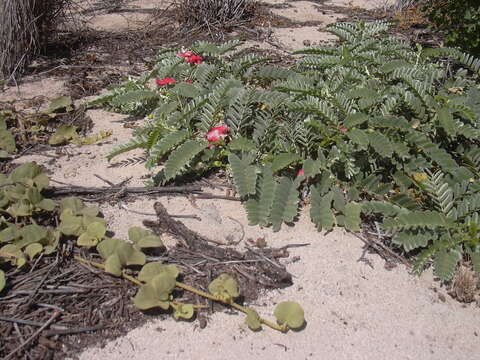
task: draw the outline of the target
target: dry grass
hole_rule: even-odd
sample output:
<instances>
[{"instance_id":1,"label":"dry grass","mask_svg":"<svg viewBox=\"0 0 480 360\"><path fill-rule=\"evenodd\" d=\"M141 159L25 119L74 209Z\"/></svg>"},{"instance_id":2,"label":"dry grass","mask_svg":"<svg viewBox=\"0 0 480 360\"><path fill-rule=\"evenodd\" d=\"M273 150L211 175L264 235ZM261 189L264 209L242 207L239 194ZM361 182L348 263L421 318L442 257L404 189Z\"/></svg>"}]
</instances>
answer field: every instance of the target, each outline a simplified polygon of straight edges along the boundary
<instances>
[{"instance_id":1,"label":"dry grass","mask_svg":"<svg viewBox=\"0 0 480 360\"><path fill-rule=\"evenodd\" d=\"M452 294L458 301L468 303L475 301L475 297L477 293L477 280L475 274L472 270L465 266L461 266L458 270L453 281Z\"/></svg>"},{"instance_id":2,"label":"dry grass","mask_svg":"<svg viewBox=\"0 0 480 360\"><path fill-rule=\"evenodd\" d=\"M45 44L55 25L56 20L63 14L63 12L72 0L0 0L0 78L10 79L14 79L17 75L22 73L25 67Z\"/></svg>"},{"instance_id":3,"label":"dry grass","mask_svg":"<svg viewBox=\"0 0 480 360\"><path fill-rule=\"evenodd\" d=\"M256 0L177 0L174 4L178 15L177 20L182 24L190 28L214 28L241 25L253 17L256 3Z\"/></svg>"}]
</instances>

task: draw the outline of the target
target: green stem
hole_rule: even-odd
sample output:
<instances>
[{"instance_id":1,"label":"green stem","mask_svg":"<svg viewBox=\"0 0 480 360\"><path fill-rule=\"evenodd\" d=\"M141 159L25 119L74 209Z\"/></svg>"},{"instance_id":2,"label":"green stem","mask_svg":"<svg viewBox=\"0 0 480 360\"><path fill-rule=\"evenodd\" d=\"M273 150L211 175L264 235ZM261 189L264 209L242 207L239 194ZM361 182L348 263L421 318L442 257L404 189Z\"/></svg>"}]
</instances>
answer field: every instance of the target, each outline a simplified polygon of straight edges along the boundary
<instances>
[{"instance_id":1,"label":"green stem","mask_svg":"<svg viewBox=\"0 0 480 360\"><path fill-rule=\"evenodd\" d=\"M176 286L185 290L206 298L228 305L246 314L248 313L249 308L240 305L232 301L230 302L224 300L203 291L190 286L184 283L176 281ZM277 330L281 332L286 332L288 329L260 317L260 322L269 327L273 329ZM105 270L105 265L103 264L91 261L78 256L73 257L78 261ZM122 271L122 277L134 283L139 286L145 285L142 282ZM200 305L194 305L194 308L205 308L204 306Z\"/></svg>"},{"instance_id":2,"label":"green stem","mask_svg":"<svg viewBox=\"0 0 480 360\"><path fill-rule=\"evenodd\" d=\"M176 282L176 286L188 291L196 294L203 297L210 299L214 301L220 302L230 306L246 314L247 314L249 308L240 305L234 302L227 302L201 290L199 290L188 285L180 282ZM287 329L274 323L260 317L260 322L273 329L283 332L285 332Z\"/></svg>"}]
</instances>

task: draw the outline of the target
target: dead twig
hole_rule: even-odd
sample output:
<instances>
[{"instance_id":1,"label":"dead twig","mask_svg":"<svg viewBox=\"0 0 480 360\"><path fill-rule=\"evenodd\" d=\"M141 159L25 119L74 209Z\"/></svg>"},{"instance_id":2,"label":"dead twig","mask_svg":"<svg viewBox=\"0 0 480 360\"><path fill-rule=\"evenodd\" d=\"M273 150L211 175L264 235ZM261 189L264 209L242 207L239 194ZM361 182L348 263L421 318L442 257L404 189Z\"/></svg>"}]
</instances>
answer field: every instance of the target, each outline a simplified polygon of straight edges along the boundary
<instances>
[{"instance_id":1,"label":"dead twig","mask_svg":"<svg viewBox=\"0 0 480 360\"><path fill-rule=\"evenodd\" d=\"M4 360L8 360L13 358L16 353L31 342L32 341L46 328L62 313L58 312L59 311L53 313L53 314L48 321L44 324L35 332L25 341L23 342L16 348L5 357Z\"/></svg>"}]
</instances>

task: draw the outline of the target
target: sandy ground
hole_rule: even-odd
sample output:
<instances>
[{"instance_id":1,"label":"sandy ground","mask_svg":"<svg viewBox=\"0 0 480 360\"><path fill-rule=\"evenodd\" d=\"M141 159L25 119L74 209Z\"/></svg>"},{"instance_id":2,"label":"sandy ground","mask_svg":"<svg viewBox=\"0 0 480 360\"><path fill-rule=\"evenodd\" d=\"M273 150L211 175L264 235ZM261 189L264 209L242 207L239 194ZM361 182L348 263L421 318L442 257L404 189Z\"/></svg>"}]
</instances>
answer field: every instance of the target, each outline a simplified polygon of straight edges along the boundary
<instances>
[{"instance_id":1,"label":"sandy ground","mask_svg":"<svg viewBox=\"0 0 480 360\"><path fill-rule=\"evenodd\" d=\"M306 216L302 216L295 227L284 226L280 232L248 226L245 212L239 203L219 200L199 200L194 206L184 198L176 197L161 199L171 214L198 215L202 220L185 220L186 225L204 235L226 242L242 239L264 237L270 246L305 243L309 246L290 249L291 256L286 261L289 270L294 276L294 286L280 291L268 292L252 306L268 319L276 303L286 300L293 300L301 303L305 310L307 325L303 331L281 334L267 328L258 334L249 331L241 315L226 312L213 314L206 329L200 329L195 323L156 319L103 346L87 349L78 357L83 360L102 358L107 359L330 359L472 359L480 350L480 308L475 304L463 305L450 298L427 270L421 277L412 276L402 265L388 270L380 256L365 253L362 240L339 229L326 235L317 232ZM21 157L17 162L36 161L49 169L53 179L73 184L96 186L106 185L95 174L117 183L132 176L129 185L141 185L147 173L142 164L120 167L109 166L104 156L112 147L129 139L132 129L123 127L125 116L92 109L89 113L95 125L92 131L113 130L113 136L103 143L83 147L69 146L56 160L40 155ZM334 40L323 31L325 25L342 18L342 13L321 12L322 1L294 1L268 0L279 6L274 12L295 21L314 21L320 25L274 29L274 39L286 50L301 48L305 40L316 42ZM141 199L127 204L103 205L102 208L111 230L119 237L125 237L129 226L137 226L149 216L134 214L129 209L153 213L153 200ZM41 95L52 98L64 92L62 81L50 79L41 82L29 81L19 87L0 94L0 100ZM138 21L154 7L167 1L129 1L125 24L141 26ZM102 14L92 22L97 28L119 30L116 15ZM328 4L370 8L384 5L385 1L332 1ZM113 159L115 164L141 153L128 153Z\"/></svg>"}]
</instances>

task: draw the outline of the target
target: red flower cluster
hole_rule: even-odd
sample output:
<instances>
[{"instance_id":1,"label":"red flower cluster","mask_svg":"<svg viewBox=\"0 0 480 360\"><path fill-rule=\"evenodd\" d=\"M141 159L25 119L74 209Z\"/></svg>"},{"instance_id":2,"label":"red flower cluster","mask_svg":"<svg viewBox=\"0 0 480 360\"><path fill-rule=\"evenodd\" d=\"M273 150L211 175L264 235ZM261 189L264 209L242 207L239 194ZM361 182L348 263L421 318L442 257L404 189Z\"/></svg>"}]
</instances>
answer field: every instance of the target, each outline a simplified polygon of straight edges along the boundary
<instances>
[{"instance_id":1,"label":"red flower cluster","mask_svg":"<svg viewBox=\"0 0 480 360\"><path fill-rule=\"evenodd\" d=\"M188 62L186 63L197 65L201 64L203 62L203 58L200 56L194 53L192 52L194 51L188 51L181 53L177 54L177 56L184 58Z\"/></svg>"},{"instance_id":2,"label":"red flower cluster","mask_svg":"<svg viewBox=\"0 0 480 360\"><path fill-rule=\"evenodd\" d=\"M172 85L176 84L176 83L175 79L167 77L166 78L160 79L156 79L156 84L159 86Z\"/></svg>"},{"instance_id":3,"label":"red flower cluster","mask_svg":"<svg viewBox=\"0 0 480 360\"><path fill-rule=\"evenodd\" d=\"M227 126L223 125L221 126L215 127L210 130L206 135L206 138L208 142L213 143L218 142L224 139L230 130Z\"/></svg>"},{"instance_id":4,"label":"red flower cluster","mask_svg":"<svg viewBox=\"0 0 480 360\"><path fill-rule=\"evenodd\" d=\"M296 177L297 175L297 177L300 176L305 175L305 171L303 169L299 169L301 170L298 170Z\"/></svg>"}]
</instances>

